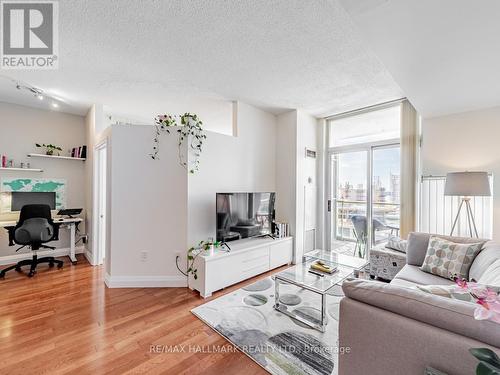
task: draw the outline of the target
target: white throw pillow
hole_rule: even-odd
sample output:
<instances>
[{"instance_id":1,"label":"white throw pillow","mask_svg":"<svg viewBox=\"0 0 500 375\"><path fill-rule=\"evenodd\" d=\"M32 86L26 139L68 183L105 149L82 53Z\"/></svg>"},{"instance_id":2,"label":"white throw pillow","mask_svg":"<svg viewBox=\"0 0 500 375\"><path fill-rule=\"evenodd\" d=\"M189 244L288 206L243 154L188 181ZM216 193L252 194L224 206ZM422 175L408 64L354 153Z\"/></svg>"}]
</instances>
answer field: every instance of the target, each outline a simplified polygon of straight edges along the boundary
<instances>
[{"instance_id":1,"label":"white throw pillow","mask_svg":"<svg viewBox=\"0 0 500 375\"><path fill-rule=\"evenodd\" d=\"M500 287L500 259L498 259L490 265L485 271L478 281L479 284L489 285L497 287Z\"/></svg>"},{"instance_id":2,"label":"white throw pillow","mask_svg":"<svg viewBox=\"0 0 500 375\"><path fill-rule=\"evenodd\" d=\"M399 237L395 236L390 236L386 245L385 246L386 248L404 253L406 253L407 245L407 240L403 240Z\"/></svg>"}]
</instances>

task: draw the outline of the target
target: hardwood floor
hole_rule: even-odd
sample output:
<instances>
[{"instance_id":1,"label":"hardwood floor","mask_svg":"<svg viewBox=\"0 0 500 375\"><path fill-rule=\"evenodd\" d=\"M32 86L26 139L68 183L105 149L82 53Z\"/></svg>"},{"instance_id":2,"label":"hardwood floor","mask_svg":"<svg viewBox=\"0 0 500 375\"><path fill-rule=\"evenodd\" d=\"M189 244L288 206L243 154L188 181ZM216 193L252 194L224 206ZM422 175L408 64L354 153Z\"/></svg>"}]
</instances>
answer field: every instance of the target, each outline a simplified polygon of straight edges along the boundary
<instances>
[{"instance_id":1,"label":"hardwood floor","mask_svg":"<svg viewBox=\"0 0 500 375\"><path fill-rule=\"evenodd\" d=\"M83 257L79 257L79 263L73 267L66 259L62 270L41 266L35 276L31 279L14 271L7 274L4 280L0 280L0 374L235 374L268 374L264 370L189 312L192 308L268 275L268 273L216 293L207 300L201 299L197 293L185 288L155 288L109 289L104 286L104 268L90 266ZM152 345L177 346L177 353L155 353L150 350ZM214 346L224 348L220 352L210 353L200 352Z\"/></svg>"}]
</instances>

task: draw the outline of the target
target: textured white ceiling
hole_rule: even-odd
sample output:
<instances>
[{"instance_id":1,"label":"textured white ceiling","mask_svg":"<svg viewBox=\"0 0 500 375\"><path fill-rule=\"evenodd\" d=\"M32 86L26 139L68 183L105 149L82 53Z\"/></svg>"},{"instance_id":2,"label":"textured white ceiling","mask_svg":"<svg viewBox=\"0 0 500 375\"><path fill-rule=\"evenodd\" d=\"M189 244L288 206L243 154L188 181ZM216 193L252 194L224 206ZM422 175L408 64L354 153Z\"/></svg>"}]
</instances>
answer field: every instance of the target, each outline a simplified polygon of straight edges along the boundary
<instances>
[{"instance_id":1,"label":"textured white ceiling","mask_svg":"<svg viewBox=\"0 0 500 375\"><path fill-rule=\"evenodd\" d=\"M136 0L104 1L100 0L65 0L59 2L60 46L59 71L5 71L9 75L23 80L65 99L81 113L93 102L105 104L114 113L148 119L157 112L193 109L193 103L211 100L241 100L277 113L294 108L300 108L318 116L341 112L401 97L402 92L378 59L366 49L349 17L338 1L268 0L227 1L159 0L142 1Z\"/></svg>"},{"instance_id":2,"label":"textured white ceiling","mask_svg":"<svg viewBox=\"0 0 500 375\"><path fill-rule=\"evenodd\" d=\"M500 0L490 0L474 1L468 0L341 0L343 4L362 33L371 49L376 53L413 104L424 117L429 117L496 106L500 105L500 50L499 46L500 26Z\"/></svg>"}]
</instances>

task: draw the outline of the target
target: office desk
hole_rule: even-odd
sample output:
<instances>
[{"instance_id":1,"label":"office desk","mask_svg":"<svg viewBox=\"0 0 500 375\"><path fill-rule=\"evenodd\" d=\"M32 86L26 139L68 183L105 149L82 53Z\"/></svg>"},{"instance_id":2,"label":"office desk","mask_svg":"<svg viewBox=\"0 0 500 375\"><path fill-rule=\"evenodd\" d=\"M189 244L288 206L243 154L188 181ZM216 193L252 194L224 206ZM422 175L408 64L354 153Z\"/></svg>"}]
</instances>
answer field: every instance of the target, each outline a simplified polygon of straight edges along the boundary
<instances>
[{"instance_id":1,"label":"office desk","mask_svg":"<svg viewBox=\"0 0 500 375\"><path fill-rule=\"evenodd\" d=\"M54 223L60 224L60 227L64 227L70 229L70 254L68 255L72 263L75 264L77 263L77 259L75 255L76 237L76 227L77 223L83 222L83 219L78 217L76 218L70 218L54 217L53 219ZM15 226L18 223L14 220L15 221L0 221L0 228Z\"/></svg>"}]
</instances>

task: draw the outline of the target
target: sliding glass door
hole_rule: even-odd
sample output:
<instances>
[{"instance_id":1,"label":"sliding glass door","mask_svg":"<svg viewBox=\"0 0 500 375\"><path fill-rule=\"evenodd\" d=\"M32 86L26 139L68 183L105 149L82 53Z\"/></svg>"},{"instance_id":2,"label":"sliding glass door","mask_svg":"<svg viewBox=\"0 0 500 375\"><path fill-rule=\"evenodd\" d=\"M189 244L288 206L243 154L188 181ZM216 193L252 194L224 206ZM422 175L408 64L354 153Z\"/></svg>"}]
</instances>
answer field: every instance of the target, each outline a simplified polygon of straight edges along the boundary
<instances>
[{"instance_id":1,"label":"sliding glass door","mask_svg":"<svg viewBox=\"0 0 500 375\"><path fill-rule=\"evenodd\" d=\"M366 225L366 219L368 211L367 180L368 176L367 172L368 168L368 153L366 150L356 151L338 152L331 154L331 174L333 178L331 186L333 187L331 203L333 206L331 210L332 214L331 249L343 253L352 254L364 254L365 240L367 229L360 226Z\"/></svg>"},{"instance_id":2,"label":"sliding glass door","mask_svg":"<svg viewBox=\"0 0 500 375\"><path fill-rule=\"evenodd\" d=\"M399 144L400 109L398 105L345 118L330 120L329 125L329 164L327 168L329 176L327 189L328 195L327 219L329 250L360 257L367 257L369 249L385 245L390 237L399 235L400 177L400 148Z\"/></svg>"},{"instance_id":3,"label":"sliding glass door","mask_svg":"<svg viewBox=\"0 0 500 375\"><path fill-rule=\"evenodd\" d=\"M388 146L376 147L372 148L372 196L371 209L373 220L372 230L373 234L373 239L372 246L376 247L385 245L391 236L399 236L400 220L400 145L390 145Z\"/></svg>"},{"instance_id":4,"label":"sliding glass door","mask_svg":"<svg viewBox=\"0 0 500 375\"><path fill-rule=\"evenodd\" d=\"M330 172L331 178L330 201L330 250L360 257L365 257L369 248L383 246L391 236L397 236L399 232L399 226L400 184L399 179L400 151L399 144L394 145L370 146L362 150L334 152L330 154Z\"/></svg>"}]
</instances>

